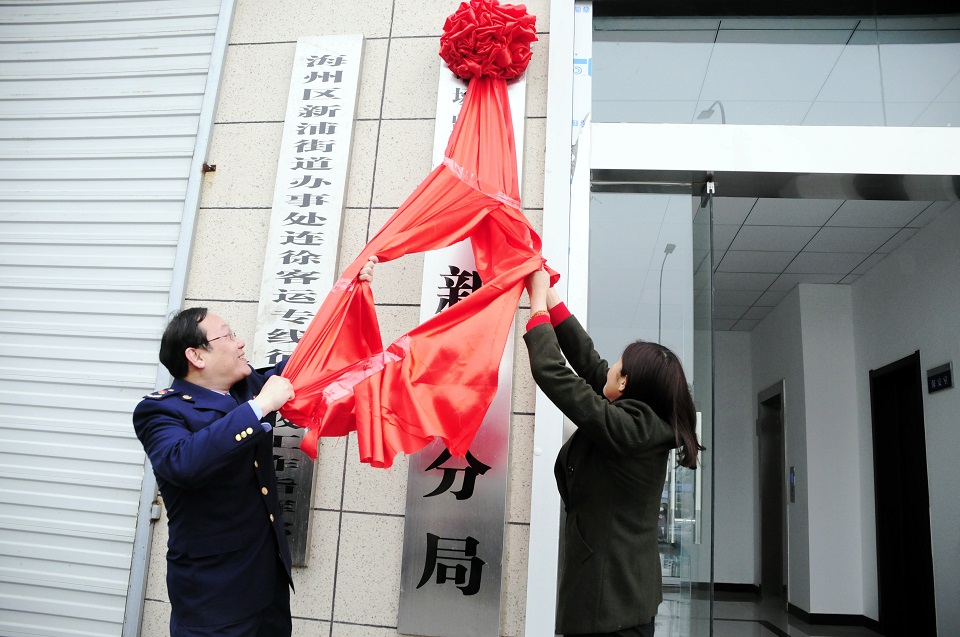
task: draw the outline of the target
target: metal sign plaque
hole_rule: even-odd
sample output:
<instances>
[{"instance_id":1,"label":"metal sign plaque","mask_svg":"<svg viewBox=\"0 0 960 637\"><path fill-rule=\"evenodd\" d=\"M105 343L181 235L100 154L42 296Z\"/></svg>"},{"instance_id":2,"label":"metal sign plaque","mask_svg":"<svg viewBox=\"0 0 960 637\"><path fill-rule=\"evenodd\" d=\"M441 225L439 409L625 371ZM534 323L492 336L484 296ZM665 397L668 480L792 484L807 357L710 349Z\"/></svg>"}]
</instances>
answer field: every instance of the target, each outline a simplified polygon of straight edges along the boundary
<instances>
[{"instance_id":1,"label":"metal sign plaque","mask_svg":"<svg viewBox=\"0 0 960 637\"><path fill-rule=\"evenodd\" d=\"M359 35L302 38L297 43L286 111L264 263L253 355L257 367L272 365L290 356L338 276L336 270L364 39ZM294 566L307 564L313 484L313 462L298 449L303 431L281 418L274 432L274 455L285 522Z\"/></svg>"},{"instance_id":2,"label":"metal sign plaque","mask_svg":"<svg viewBox=\"0 0 960 637\"><path fill-rule=\"evenodd\" d=\"M398 629L399 633L443 637L499 637L500 631L502 576L513 374L514 336L511 330L500 365L498 390L466 457L453 457L439 439L409 458ZM425 255L421 307L421 322L468 296L482 285L476 270L469 240ZM436 120L434 163L439 165L468 85L442 68ZM525 96L525 82L522 76L508 87L517 149L522 149ZM522 155L518 155L518 166L522 166Z\"/></svg>"}]
</instances>

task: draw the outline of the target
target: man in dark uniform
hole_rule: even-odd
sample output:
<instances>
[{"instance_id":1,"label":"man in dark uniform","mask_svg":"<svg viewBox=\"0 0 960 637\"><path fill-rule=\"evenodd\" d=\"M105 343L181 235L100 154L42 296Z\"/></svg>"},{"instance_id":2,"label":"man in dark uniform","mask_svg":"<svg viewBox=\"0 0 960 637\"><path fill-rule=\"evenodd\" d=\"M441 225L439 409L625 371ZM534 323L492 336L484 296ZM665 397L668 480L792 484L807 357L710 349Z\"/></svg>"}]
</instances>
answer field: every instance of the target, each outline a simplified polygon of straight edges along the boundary
<instances>
[{"instance_id":1,"label":"man in dark uniform","mask_svg":"<svg viewBox=\"0 0 960 637\"><path fill-rule=\"evenodd\" d=\"M295 396L290 381L280 375L284 363L268 370L254 371L244 357L245 344L222 318L198 307L176 313L163 334L159 358L175 379L171 387L146 396L132 414L136 433L149 457L167 512L169 531L167 558L167 584L171 607L171 636L176 637L218 636L241 637L283 637L292 634L289 591L292 586L290 554L280 511L272 452L272 428L266 418Z\"/></svg>"}]
</instances>

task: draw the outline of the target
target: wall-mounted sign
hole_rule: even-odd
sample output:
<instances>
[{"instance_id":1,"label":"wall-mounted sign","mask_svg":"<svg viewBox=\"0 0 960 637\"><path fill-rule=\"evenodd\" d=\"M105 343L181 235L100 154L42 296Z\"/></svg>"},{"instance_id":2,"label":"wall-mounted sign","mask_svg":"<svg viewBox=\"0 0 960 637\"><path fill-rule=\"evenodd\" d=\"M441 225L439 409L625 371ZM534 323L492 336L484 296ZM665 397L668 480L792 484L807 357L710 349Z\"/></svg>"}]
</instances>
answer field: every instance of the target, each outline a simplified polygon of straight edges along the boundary
<instances>
[{"instance_id":1,"label":"wall-mounted sign","mask_svg":"<svg viewBox=\"0 0 960 637\"><path fill-rule=\"evenodd\" d=\"M949 363L927 370L927 385L928 393L932 393L953 387L952 372L952 363Z\"/></svg>"},{"instance_id":2,"label":"wall-mounted sign","mask_svg":"<svg viewBox=\"0 0 960 637\"><path fill-rule=\"evenodd\" d=\"M264 266L253 351L255 367L273 365L290 355L337 278L336 270L361 66L363 36L357 35L302 38L297 43L283 131ZM299 449L304 430L280 418L274 431L274 454L282 509L294 566L304 566L308 560L314 472L313 462Z\"/></svg>"},{"instance_id":3,"label":"wall-mounted sign","mask_svg":"<svg viewBox=\"0 0 960 637\"><path fill-rule=\"evenodd\" d=\"M511 330L500 365L498 390L464 459L453 457L439 439L409 458L398 629L403 634L450 637L496 637L500 635L502 569L503 565L514 349L514 338ZM425 254L421 306L421 322L465 298L483 284L477 272L469 239L452 246ZM440 164L468 86L444 67L441 72L436 119L434 165ZM509 85L508 91L517 149L518 175L522 165L525 83L523 75Z\"/></svg>"}]
</instances>

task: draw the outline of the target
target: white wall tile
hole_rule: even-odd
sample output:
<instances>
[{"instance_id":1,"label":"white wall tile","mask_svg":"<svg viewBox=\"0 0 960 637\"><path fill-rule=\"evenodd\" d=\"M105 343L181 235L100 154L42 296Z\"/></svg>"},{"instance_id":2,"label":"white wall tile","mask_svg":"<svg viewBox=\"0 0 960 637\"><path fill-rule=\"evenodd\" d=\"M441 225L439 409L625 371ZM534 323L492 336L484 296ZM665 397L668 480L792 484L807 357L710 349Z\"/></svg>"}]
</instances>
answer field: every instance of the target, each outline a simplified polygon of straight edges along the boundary
<instances>
[{"instance_id":1,"label":"white wall tile","mask_svg":"<svg viewBox=\"0 0 960 637\"><path fill-rule=\"evenodd\" d=\"M259 299L270 212L268 209L248 210L200 209L194 239L192 266L189 271L186 292L187 298L202 298L233 299L255 301ZM242 333L238 331L249 343L254 333Z\"/></svg>"},{"instance_id":2,"label":"white wall tile","mask_svg":"<svg viewBox=\"0 0 960 637\"><path fill-rule=\"evenodd\" d=\"M363 50L363 60L362 64L356 118L361 119L379 118L382 104L385 70L389 39L365 39Z\"/></svg>"},{"instance_id":3,"label":"white wall tile","mask_svg":"<svg viewBox=\"0 0 960 637\"><path fill-rule=\"evenodd\" d=\"M330 623L323 621L301 619L294 617L292 621L292 637L328 637L330 629Z\"/></svg>"},{"instance_id":4,"label":"white wall tile","mask_svg":"<svg viewBox=\"0 0 960 637\"><path fill-rule=\"evenodd\" d=\"M383 119L409 118L434 118L436 114L439 72L442 62L439 56L439 39L434 37L426 38L409 38L393 39L390 48L383 103Z\"/></svg>"},{"instance_id":5,"label":"white wall tile","mask_svg":"<svg viewBox=\"0 0 960 637\"><path fill-rule=\"evenodd\" d=\"M337 270L337 276L342 275L345 270L360 254L368 242L369 210L353 208L344 210L341 233ZM377 283L379 272L375 272L374 286Z\"/></svg>"},{"instance_id":6,"label":"white wall tile","mask_svg":"<svg viewBox=\"0 0 960 637\"><path fill-rule=\"evenodd\" d=\"M268 42L279 42L290 41L303 36L351 34L361 34L369 38L389 36L393 0L368 0L358 5L347 5L336 0L313 0L309 2L301 2L294 0L274 0L267 2L260 0L238 0L231 36L231 43Z\"/></svg>"},{"instance_id":7,"label":"white wall tile","mask_svg":"<svg viewBox=\"0 0 960 637\"><path fill-rule=\"evenodd\" d=\"M429 174L433 167L432 157L435 122L431 120L385 120L381 124L377 154L374 189L373 207L397 208L406 200Z\"/></svg>"},{"instance_id":8,"label":"white wall tile","mask_svg":"<svg viewBox=\"0 0 960 637\"><path fill-rule=\"evenodd\" d=\"M363 625L355 625L338 623L334 623L331 637L394 637L398 634L395 628L386 628Z\"/></svg>"},{"instance_id":9,"label":"white wall tile","mask_svg":"<svg viewBox=\"0 0 960 637\"><path fill-rule=\"evenodd\" d=\"M526 102L525 113L527 117L546 117L548 93L547 89L549 34L539 34L538 41L531 44L532 57L525 72L526 90Z\"/></svg>"},{"instance_id":10,"label":"white wall tile","mask_svg":"<svg viewBox=\"0 0 960 637\"><path fill-rule=\"evenodd\" d=\"M515 523L529 523L531 500L534 418L526 415L513 415L511 420L510 441L510 470L508 478L507 509L507 521Z\"/></svg>"},{"instance_id":11,"label":"white wall tile","mask_svg":"<svg viewBox=\"0 0 960 637\"><path fill-rule=\"evenodd\" d=\"M388 306L376 308L381 331L381 335L384 345L389 344L418 325L419 325L420 306Z\"/></svg>"},{"instance_id":12,"label":"white wall tile","mask_svg":"<svg viewBox=\"0 0 960 637\"><path fill-rule=\"evenodd\" d=\"M153 524L153 536L148 565L148 572L145 598L149 600L157 600L169 603L169 598L166 583L166 556L168 536L168 526L165 507L162 507L161 518Z\"/></svg>"},{"instance_id":13,"label":"white wall tile","mask_svg":"<svg viewBox=\"0 0 960 637\"><path fill-rule=\"evenodd\" d=\"M332 612L335 567L334 558L337 553L337 548L340 516L338 512L314 510L312 514L312 525L308 566L293 568L293 577L296 593L291 595L291 612L294 617L329 620Z\"/></svg>"},{"instance_id":14,"label":"white wall tile","mask_svg":"<svg viewBox=\"0 0 960 637\"><path fill-rule=\"evenodd\" d=\"M341 507L342 497L344 465L347 460L348 441L346 437L321 437L318 443L318 456L314 467L315 477L314 486L313 509L323 509L337 510Z\"/></svg>"},{"instance_id":15,"label":"white wall tile","mask_svg":"<svg viewBox=\"0 0 960 637\"><path fill-rule=\"evenodd\" d=\"M152 601L147 600L144 604L141 626L139 637L168 637L170 633L170 628L169 624L171 608L169 603Z\"/></svg>"},{"instance_id":16,"label":"white wall tile","mask_svg":"<svg viewBox=\"0 0 960 637\"><path fill-rule=\"evenodd\" d=\"M513 392L512 413L534 413L536 398L536 386L530 370L529 357L523 335L526 330L526 324L529 319L529 307L518 310L515 322L514 388Z\"/></svg>"},{"instance_id":17,"label":"white wall tile","mask_svg":"<svg viewBox=\"0 0 960 637\"><path fill-rule=\"evenodd\" d=\"M372 287L376 304L412 304L419 305L423 278L424 253L414 253L395 260L382 263L376 266Z\"/></svg>"},{"instance_id":18,"label":"white wall tile","mask_svg":"<svg viewBox=\"0 0 960 637\"><path fill-rule=\"evenodd\" d=\"M357 436L352 434L349 438L349 449L347 458L343 510L403 515L405 511L408 464L408 456L399 454L390 468L375 468L367 464L360 462Z\"/></svg>"},{"instance_id":19,"label":"white wall tile","mask_svg":"<svg viewBox=\"0 0 960 637\"><path fill-rule=\"evenodd\" d=\"M285 115L296 45L292 41L274 44L232 45L228 47L217 105L215 122L243 122L282 121Z\"/></svg>"},{"instance_id":20,"label":"white wall tile","mask_svg":"<svg viewBox=\"0 0 960 637\"><path fill-rule=\"evenodd\" d=\"M546 119L528 118L525 122L525 132L521 199L524 208L543 208L544 167L546 130Z\"/></svg>"},{"instance_id":21,"label":"white wall tile","mask_svg":"<svg viewBox=\"0 0 960 637\"><path fill-rule=\"evenodd\" d=\"M454 13L460 6L460 2L447 2L427 3L417 0L396 0L393 30L392 36L396 37L433 35L439 40L446 18ZM536 31L541 32L549 31L549 0L531 0L533 1L521 3L526 5L528 14L536 15ZM502 4L515 4L505 2Z\"/></svg>"},{"instance_id":22,"label":"white wall tile","mask_svg":"<svg viewBox=\"0 0 960 637\"><path fill-rule=\"evenodd\" d=\"M334 621L392 626L396 625L398 616L403 532L403 517L344 513L341 529L334 611Z\"/></svg>"},{"instance_id":23,"label":"white wall tile","mask_svg":"<svg viewBox=\"0 0 960 637\"><path fill-rule=\"evenodd\" d=\"M523 525L509 524L507 528L505 538L504 575L501 613L502 617L500 634L506 637L522 636L524 633L529 534L529 526Z\"/></svg>"},{"instance_id":24,"label":"white wall tile","mask_svg":"<svg viewBox=\"0 0 960 637\"><path fill-rule=\"evenodd\" d=\"M272 207L283 126L283 123L260 123L256 124L215 124L207 162L217 166L217 170L204 175L201 206L209 208L227 208Z\"/></svg>"},{"instance_id":25,"label":"white wall tile","mask_svg":"<svg viewBox=\"0 0 960 637\"><path fill-rule=\"evenodd\" d=\"M346 198L346 206L364 208L369 207L372 197L374 168L377 162L377 147L380 124L376 121L356 121L354 125L352 146L349 164Z\"/></svg>"}]
</instances>

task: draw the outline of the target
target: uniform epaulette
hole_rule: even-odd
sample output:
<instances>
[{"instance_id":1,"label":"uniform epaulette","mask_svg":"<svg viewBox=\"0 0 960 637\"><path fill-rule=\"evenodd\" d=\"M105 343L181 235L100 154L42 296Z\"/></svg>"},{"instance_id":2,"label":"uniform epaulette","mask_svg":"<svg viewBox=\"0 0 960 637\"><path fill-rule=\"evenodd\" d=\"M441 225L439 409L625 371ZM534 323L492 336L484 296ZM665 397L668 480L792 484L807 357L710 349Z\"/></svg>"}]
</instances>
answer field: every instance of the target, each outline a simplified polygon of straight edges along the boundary
<instances>
[{"instance_id":1,"label":"uniform epaulette","mask_svg":"<svg viewBox=\"0 0 960 637\"><path fill-rule=\"evenodd\" d=\"M145 399L151 399L158 400L180 393L176 390L171 388L166 388L144 396Z\"/></svg>"}]
</instances>

